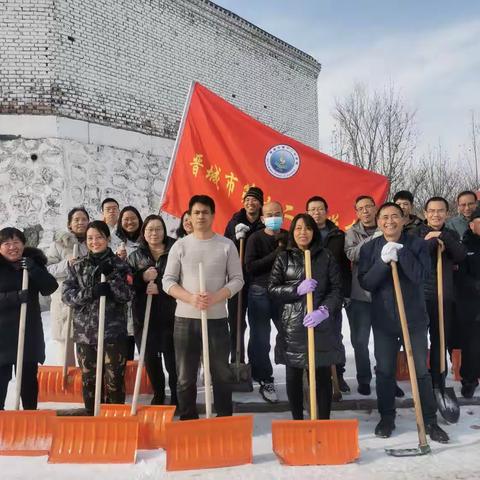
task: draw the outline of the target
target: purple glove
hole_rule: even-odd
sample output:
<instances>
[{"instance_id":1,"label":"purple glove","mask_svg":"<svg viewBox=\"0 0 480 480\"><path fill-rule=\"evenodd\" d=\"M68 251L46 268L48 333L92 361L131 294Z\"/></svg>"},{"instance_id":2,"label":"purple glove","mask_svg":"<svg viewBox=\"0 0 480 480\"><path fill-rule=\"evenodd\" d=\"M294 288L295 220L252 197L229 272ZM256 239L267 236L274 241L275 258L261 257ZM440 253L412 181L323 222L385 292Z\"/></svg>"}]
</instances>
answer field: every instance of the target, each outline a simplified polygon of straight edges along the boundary
<instances>
[{"instance_id":1,"label":"purple glove","mask_svg":"<svg viewBox=\"0 0 480 480\"><path fill-rule=\"evenodd\" d=\"M314 291L317 285L317 281L314 279L305 279L298 285L297 290L297 294L301 296Z\"/></svg>"},{"instance_id":2,"label":"purple glove","mask_svg":"<svg viewBox=\"0 0 480 480\"><path fill-rule=\"evenodd\" d=\"M329 317L329 309L325 306L320 306L318 309L313 311L314 312L309 313L304 317L303 324L306 327L315 327L317 326Z\"/></svg>"}]
</instances>

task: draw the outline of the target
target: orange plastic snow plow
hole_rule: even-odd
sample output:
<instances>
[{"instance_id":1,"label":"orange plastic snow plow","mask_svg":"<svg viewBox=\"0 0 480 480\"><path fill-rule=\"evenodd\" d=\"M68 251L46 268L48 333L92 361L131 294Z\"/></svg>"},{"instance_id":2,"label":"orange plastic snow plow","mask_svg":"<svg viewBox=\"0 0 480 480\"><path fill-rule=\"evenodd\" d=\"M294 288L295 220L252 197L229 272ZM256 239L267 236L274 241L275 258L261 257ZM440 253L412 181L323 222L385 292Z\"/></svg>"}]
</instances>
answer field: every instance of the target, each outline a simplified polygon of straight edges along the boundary
<instances>
[{"instance_id":1,"label":"orange plastic snow plow","mask_svg":"<svg viewBox=\"0 0 480 480\"><path fill-rule=\"evenodd\" d=\"M190 420L168 423L166 427L167 435L167 460L166 467L167 471L234 466L252 462L253 457L252 452L253 416L249 415L211 418L212 414L212 398L208 333L207 310L201 310L202 350L204 369L206 419ZM199 280L200 292L206 292L203 264L199 263Z\"/></svg>"},{"instance_id":2,"label":"orange plastic snow plow","mask_svg":"<svg viewBox=\"0 0 480 480\"><path fill-rule=\"evenodd\" d=\"M149 327L152 299L152 295L148 295L147 298L139 358L137 366L136 376L133 391L132 405L102 405L100 409L100 414L105 417L113 417L120 418L130 416L137 416L139 423L139 430L138 449L152 449L165 448L166 444L166 432L165 425L173 420L174 413L176 408L175 406L142 406L138 407L138 399L145 371L143 367L146 349L146 344Z\"/></svg>"},{"instance_id":3,"label":"orange plastic snow plow","mask_svg":"<svg viewBox=\"0 0 480 480\"><path fill-rule=\"evenodd\" d=\"M272 449L282 463L289 465L332 465L352 462L359 457L358 432L358 420L317 420L317 410L315 364L314 327L308 327L308 363L310 406L310 420L278 420L272 422ZM310 250L305 250L305 268L306 278L312 278ZM313 293L307 293L307 313L313 312Z\"/></svg>"},{"instance_id":4,"label":"orange plastic snow plow","mask_svg":"<svg viewBox=\"0 0 480 480\"><path fill-rule=\"evenodd\" d=\"M136 378L138 367L138 360L127 361L125 373L125 388L126 394L130 395L133 394L135 385ZM142 368L141 375L140 394L153 394L153 389L149 379L145 368Z\"/></svg>"},{"instance_id":5,"label":"orange plastic snow plow","mask_svg":"<svg viewBox=\"0 0 480 480\"><path fill-rule=\"evenodd\" d=\"M136 417L122 418L80 417L55 417L52 421L52 443L49 454L48 463L69 463L73 464L88 463L135 463L138 438L138 421Z\"/></svg>"},{"instance_id":6,"label":"orange plastic snow plow","mask_svg":"<svg viewBox=\"0 0 480 480\"><path fill-rule=\"evenodd\" d=\"M38 402L54 402L79 403L83 403L81 372L80 368L76 367L71 367L67 368L66 388L64 388L64 383L63 368L60 366L39 366L37 377L39 388L39 393Z\"/></svg>"},{"instance_id":7,"label":"orange plastic snow plow","mask_svg":"<svg viewBox=\"0 0 480 480\"><path fill-rule=\"evenodd\" d=\"M135 463L138 440L138 421L136 417L126 418L122 417L116 418L100 417L100 401L102 390L104 351L105 312L106 297L101 295L99 308L98 333L95 388L94 417L57 417L52 420L52 442L48 462L53 463ZM101 282L106 282L105 275L101 274Z\"/></svg>"},{"instance_id":8,"label":"orange plastic snow plow","mask_svg":"<svg viewBox=\"0 0 480 480\"><path fill-rule=\"evenodd\" d=\"M4 411L0 412L0 455L9 456L34 456L47 455L51 445L52 439L51 425L50 420L56 416L55 410L41 410L35 411Z\"/></svg>"}]
</instances>

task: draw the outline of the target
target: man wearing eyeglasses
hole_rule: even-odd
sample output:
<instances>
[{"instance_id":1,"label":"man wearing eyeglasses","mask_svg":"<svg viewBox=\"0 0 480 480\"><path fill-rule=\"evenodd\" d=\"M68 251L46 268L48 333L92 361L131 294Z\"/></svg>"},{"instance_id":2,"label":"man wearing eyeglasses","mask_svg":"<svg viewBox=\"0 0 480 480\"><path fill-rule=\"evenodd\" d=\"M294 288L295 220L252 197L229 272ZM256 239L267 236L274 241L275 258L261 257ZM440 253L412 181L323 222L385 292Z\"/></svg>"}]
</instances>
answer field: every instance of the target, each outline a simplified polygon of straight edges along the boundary
<instances>
[{"instance_id":1,"label":"man wearing eyeglasses","mask_svg":"<svg viewBox=\"0 0 480 480\"><path fill-rule=\"evenodd\" d=\"M349 304L347 310L350 327L351 341L354 351L357 372L358 392L362 395L371 395L371 389L370 384L372 377L368 344L371 331L371 295L360 286L358 279L358 263L360 256L360 249L368 242L383 234L377 228L375 215L376 211L375 201L371 196L363 195L357 198L355 202L355 208L357 220L351 228L346 232L345 243L345 254L352 263L352 284Z\"/></svg>"},{"instance_id":2,"label":"man wearing eyeglasses","mask_svg":"<svg viewBox=\"0 0 480 480\"><path fill-rule=\"evenodd\" d=\"M445 341L447 349L451 348L452 324L454 309L454 285L453 278L454 266L463 261L466 255L466 249L461 243L457 232L446 227L445 223L448 213L449 205L446 199L442 197L432 197L426 202L424 212L425 222L411 233L427 241L432 266L429 278L425 283L425 293L426 305L429 318L430 348L430 363L433 386L438 389L444 386L445 374L440 375L440 358L438 308L437 273L437 250L440 245L442 252L443 286Z\"/></svg>"},{"instance_id":3,"label":"man wearing eyeglasses","mask_svg":"<svg viewBox=\"0 0 480 480\"><path fill-rule=\"evenodd\" d=\"M469 228L470 219L477 206L477 195L472 191L463 191L457 195L457 207L458 215L450 218L446 221L446 226L452 230L455 230L461 239L465 233Z\"/></svg>"},{"instance_id":4,"label":"man wearing eyeglasses","mask_svg":"<svg viewBox=\"0 0 480 480\"><path fill-rule=\"evenodd\" d=\"M350 298L351 282L351 271L350 262L346 256L344 251L345 239L345 232L338 228L332 220L328 219L328 206L327 202L323 197L317 196L313 196L306 202L306 211L314 219L320 233L322 246L329 250L337 262L341 271L343 286L343 298ZM350 392L350 388L344 379L345 363L336 365L340 391L344 393ZM342 313L340 310L336 315L335 323L339 337L342 338L341 334L342 326ZM344 347L342 342L343 356L345 355Z\"/></svg>"}]
</instances>

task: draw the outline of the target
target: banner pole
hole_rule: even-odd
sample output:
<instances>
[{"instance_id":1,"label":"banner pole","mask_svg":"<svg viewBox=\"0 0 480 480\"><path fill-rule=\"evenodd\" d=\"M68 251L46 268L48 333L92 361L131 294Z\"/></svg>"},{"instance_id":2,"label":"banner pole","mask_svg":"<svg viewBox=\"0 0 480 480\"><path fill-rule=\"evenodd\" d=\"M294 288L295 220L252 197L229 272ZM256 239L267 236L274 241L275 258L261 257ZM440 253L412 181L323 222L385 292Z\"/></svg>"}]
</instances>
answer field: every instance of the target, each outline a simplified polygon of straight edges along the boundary
<instances>
[{"instance_id":1,"label":"banner pole","mask_svg":"<svg viewBox=\"0 0 480 480\"><path fill-rule=\"evenodd\" d=\"M184 106L180 124L177 134L171 158L167 173L163 187L160 200L160 206L159 210L161 211L163 205L164 199L170 180L173 169L175 163L179 145L180 138L182 137L183 132L186 118L190 105L191 99L196 82L197 81L192 81L190 85L187 97Z\"/></svg>"}]
</instances>

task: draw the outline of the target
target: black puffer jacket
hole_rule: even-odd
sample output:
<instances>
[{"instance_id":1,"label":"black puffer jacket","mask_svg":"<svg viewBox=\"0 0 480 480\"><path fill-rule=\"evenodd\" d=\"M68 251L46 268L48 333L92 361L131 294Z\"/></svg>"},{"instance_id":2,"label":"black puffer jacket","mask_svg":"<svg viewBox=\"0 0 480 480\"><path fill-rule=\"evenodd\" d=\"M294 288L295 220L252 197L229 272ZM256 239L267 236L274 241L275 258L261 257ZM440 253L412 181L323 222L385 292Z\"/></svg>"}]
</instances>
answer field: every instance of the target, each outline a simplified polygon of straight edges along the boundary
<instances>
[{"instance_id":1,"label":"black puffer jacket","mask_svg":"<svg viewBox=\"0 0 480 480\"><path fill-rule=\"evenodd\" d=\"M453 278L454 266L463 261L466 255L466 251L465 246L461 243L458 233L443 226L439 237L443 242L445 246L445 250L442 255L443 275L443 292L445 300L454 301L455 293ZM436 238L426 240L431 259L431 269L429 278L425 283L425 297L427 301L437 301L437 251L438 243ZM423 239L430 232L435 230L423 222L418 228L408 232Z\"/></svg>"},{"instance_id":2,"label":"black puffer jacket","mask_svg":"<svg viewBox=\"0 0 480 480\"><path fill-rule=\"evenodd\" d=\"M26 247L22 256L32 258L35 262L35 266L29 270L29 281L25 336L24 361L43 363L45 359L45 346L39 302L39 292L43 295L50 295L58 288L58 284L54 277L48 273L46 266L47 260L44 254L39 249ZM9 365L16 363L19 320L21 303L19 297L19 292L22 288L22 279L23 273L19 263L10 262L0 255L0 366Z\"/></svg>"},{"instance_id":3,"label":"black puffer jacket","mask_svg":"<svg viewBox=\"0 0 480 480\"><path fill-rule=\"evenodd\" d=\"M133 252L128 256L128 262L132 269L134 276L134 286L136 295L133 302L134 332L138 342L140 341L143 329L147 295L146 292L147 283L143 280L143 273L150 267L155 267L157 271L158 275L155 281L158 287L159 294L152 297L152 305L150 317L149 330L147 338L147 352L169 351L173 351L173 335L176 300L165 293L162 287L162 281L168 257L168 253L176 240L167 236L165 251L156 262L150 252L149 246L143 243Z\"/></svg>"},{"instance_id":4,"label":"black puffer jacket","mask_svg":"<svg viewBox=\"0 0 480 480\"><path fill-rule=\"evenodd\" d=\"M467 254L465 259L460 265L459 271L457 276L458 286L457 290L458 294L457 305L461 317L466 321L475 321L480 322L480 236L475 234L468 228L463 237L463 243L467 250Z\"/></svg>"},{"instance_id":5,"label":"black puffer jacket","mask_svg":"<svg viewBox=\"0 0 480 480\"><path fill-rule=\"evenodd\" d=\"M283 358L279 358L277 362L298 368L306 368L308 364L308 350L307 329L303 325L303 320L306 314L306 296L297 296L297 286L305 279L304 252L295 248L279 253L273 266L269 281L268 292L275 299L284 304L281 321L280 343L283 349ZM345 359L342 354L340 337L336 335L334 326L335 314L341 308L342 300L342 282L339 267L330 252L319 245L313 245L311 249L312 277L317 280L318 284L313 296L314 309L318 309L322 304L329 308L330 317L315 328L315 356L316 366L324 366L343 363Z\"/></svg>"},{"instance_id":6,"label":"black puffer jacket","mask_svg":"<svg viewBox=\"0 0 480 480\"><path fill-rule=\"evenodd\" d=\"M113 342L127 338L127 305L133 296L133 290L130 285L132 278L129 266L109 249L100 255L90 253L86 256L76 261L69 269L68 277L63 284L62 301L73 308L73 338L76 343L97 345L99 310L99 298L93 298L93 285L100 283L101 277L99 266L102 263L107 262L112 265L113 271L106 276L106 282L110 285L111 295L106 299L105 316L105 342Z\"/></svg>"}]
</instances>

